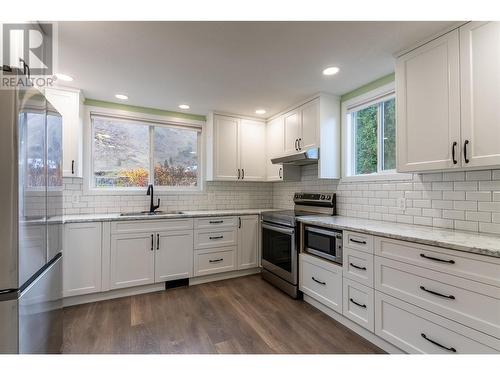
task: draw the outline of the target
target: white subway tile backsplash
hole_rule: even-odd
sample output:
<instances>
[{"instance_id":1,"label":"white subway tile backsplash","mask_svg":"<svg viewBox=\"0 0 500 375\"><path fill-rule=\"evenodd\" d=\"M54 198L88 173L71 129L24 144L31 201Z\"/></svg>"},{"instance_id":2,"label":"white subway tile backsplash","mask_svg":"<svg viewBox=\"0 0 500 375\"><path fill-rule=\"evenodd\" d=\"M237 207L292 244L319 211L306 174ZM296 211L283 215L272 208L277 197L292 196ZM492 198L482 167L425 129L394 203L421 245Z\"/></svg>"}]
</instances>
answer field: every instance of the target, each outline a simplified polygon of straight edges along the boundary
<instances>
[{"instance_id":1,"label":"white subway tile backsplash","mask_svg":"<svg viewBox=\"0 0 500 375\"><path fill-rule=\"evenodd\" d=\"M466 180L480 181L481 180L491 180L492 175L492 171L490 170L486 170L482 171L472 171L466 172Z\"/></svg>"}]
</instances>

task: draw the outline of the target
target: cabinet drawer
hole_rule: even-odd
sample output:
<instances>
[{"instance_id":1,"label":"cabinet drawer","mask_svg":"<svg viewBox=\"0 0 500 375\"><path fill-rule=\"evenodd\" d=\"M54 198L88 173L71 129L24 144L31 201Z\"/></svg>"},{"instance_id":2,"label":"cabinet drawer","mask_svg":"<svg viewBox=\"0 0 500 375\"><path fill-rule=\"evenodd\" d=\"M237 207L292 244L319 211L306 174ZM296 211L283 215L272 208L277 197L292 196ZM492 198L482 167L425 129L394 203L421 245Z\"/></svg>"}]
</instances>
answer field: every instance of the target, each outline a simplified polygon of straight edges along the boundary
<instances>
[{"instance_id":1,"label":"cabinet drawer","mask_svg":"<svg viewBox=\"0 0 500 375\"><path fill-rule=\"evenodd\" d=\"M349 248L345 248L343 256L343 276L352 280L357 281L363 284L373 288L373 255L368 253L355 250Z\"/></svg>"},{"instance_id":2,"label":"cabinet drawer","mask_svg":"<svg viewBox=\"0 0 500 375\"><path fill-rule=\"evenodd\" d=\"M375 237L374 242L375 254L384 257L450 274L500 287L500 259L481 255L473 254L431 246L381 237Z\"/></svg>"},{"instance_id":3,"label":"cabinet drawer","mask_svg":"<svg viewBox=\"0 0 500 375\"><path fill-rule=\"evenodd\" d=\"M111 230L112 234L130 233L147 232L149 233L173 230L180 230L193 229L193 218L187 218L185 219L173 219L151 220L141 220L119 221L111 222Z\"/></svg>"},{"instance_id":4,"label":"cabinet drawer","mask_svg":"<svg viewBox=\"0 0 500 375\"><path fill-rule=\"evenodd\" d=\"M451 354L475 354L498 353L500 349L500 340L476 331L437 315L379 292L375 290L375 334L393 344L408 353Z\"/></svg>"},{"instance_id":5,"label":"cabinet drawer","mask_svg":"<svg viewBox=\"0 0 500 375\"><path fill-rule=\"evenodd\" d=\"M373 253L373 236L365 234L343 230L343 244L344 248L349 247L349 248L369 253Z\"/></svg>"},{"instance_id":6,"label":"cabinet drawer","mask_svg":"<svg viewBox=\"0 0 500 375\"><path fill-rule=\"evenodd\" d=\"M343 283L343 315L365 328L373 332L374 330L374 290L371 288L351 280L344 278Z\"/></svg>"},{"instance_id":7,"label":"cabinet drawer","mask_svg":"<svg viewBox=\"0 0 500 375\"><path fill-rule=\"evenodd\" d=\"M195 229L217 229L220 227L233 227L237 226L237 217L233 216L225 216L221 217L213 217L199 218L195 218L194 225Z\"/></svg>"},{"instance_id":8,"label":"cabinet drawer","mask_svg":"<svg viewBox=\"0 0 500 375\"><path fill-rule=\"evenodd\" d=\"M236 247L220 248L219 251L203 252L195 252L194 263L194 276L200 276L223 272L231 271L236 269L235 262Z\"/></svg>"},{"instance_id":9,"label":"cabinet drawer","mask_svg":"<svg viewBox=\"0 0 500 375\"><path fill-rule=\"evenodd\" d=\"M308 295L334 310L342 314L342 267L331 264L304 254L300 254L299 277L299 289Z\"/></svg>"},{"instance_id":10,"label":"cabinet drawer","mask_svg":"<svg viewBox=\"0 0 500 375\"><path fill-rule=\"evenodd\" d=\"M237 246L237 229L227 228L222 228L218 230L195 230L194 239L194 245L195 249L214 248L218 247Z\"/></svg>"},{"instance_id":11,"label":"cabinet drawer","mask_svg":"<svg viewBox=\"0 0 500 375\"><path fill-rule=\"evenodd\" d=\"M375 288L380 291L446 317L470 327L500 338L500 288L495 287L463 279L446 274L375 256Z\"/></svg>"}]
</instances>

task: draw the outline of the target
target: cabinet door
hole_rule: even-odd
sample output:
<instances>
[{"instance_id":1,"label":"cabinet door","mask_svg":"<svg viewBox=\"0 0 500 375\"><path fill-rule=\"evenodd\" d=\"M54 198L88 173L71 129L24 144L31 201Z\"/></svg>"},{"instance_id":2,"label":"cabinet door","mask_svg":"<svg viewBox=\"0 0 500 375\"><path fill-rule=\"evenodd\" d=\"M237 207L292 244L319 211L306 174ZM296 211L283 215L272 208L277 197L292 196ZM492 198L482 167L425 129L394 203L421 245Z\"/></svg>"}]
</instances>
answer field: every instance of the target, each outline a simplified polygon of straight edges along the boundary
<instances>
[{"instance_id":1,"label":"cabinet door","mask_svg":"<svg viewBox=\"0 0 500 375\"><path fill-rule=\"evenodd\" d=\"M111 239L111 252L110 263L111 267L110 276L111 281L110 289L116 289L154 283L154 234L145 233L131 234L127 234L113 235Z\"/></svg>"},{"instance_id":2,"label":"cabinet door","mask_svg":"<svg viewBox=\"0 0 500 375\"><path fill-rule=\"evenodd\" d=\"M458 31L455 30L420 47L399 58L396 65L397 119L397 171L422 171L460 167L460 96L459 73L459 46ZM453 163L452 153L455 142L455 157L457 164Z\"/></svg>"},{"instance_id":3,"label":"cabinet door","mask_svg":"<svg viewBox=\"0 0 500 375\"><path fill-rule=\"evenodd\" d=\"M297 153L297 141L300 136L300 123L301 119L299 110L294 110L284 115L284 153Z\"/></svg>"},{"instance_id":4,"label":"cabinet door","mask_svg":"<svg viewBox=\"0 0 500 375\"><path fill-rule=\"evenodd\" d=\"M239 141L240 149L240 158L241 178L245 181L264 181L266 177L266 164L265 160L266 146L266 129L265 122L242 119L240 123Z\"/></svg>"},{"instance_id":5,"label":"cabinet door","mask_svg":"<svg viewBox=\"0 0 500 375\"><path fill-rule=\"evenodd\" d=\"M193 230L182 231L162 232L156 234L155 271L155 282L161 282L192 277L193 271Z\"/></svg>"},{"instance_id":6,"label":"cabinet door","mask_svg":"<svg viewBox=\"0 0 500 375\"><path fill-rule=\"evenodd\" d=\"M500 99L500 22L471 22L460 28L461 100L461 114L462 146L463 150L462 157L462 165L474 167L483 166L500 166L500 113L499 109ZM468 142L467 147L464 142Z\"/></svg>"},{"instance_id":7,"label":"cabinet door","mask_svg":"<svg viewBox=\"0 0 500 375\"><path fill-rule=\"evenodd\" d=\"M240 119L227 116L214 115L214 179L219 180L238 180L238 171L240 163L239 156L239 136L238 132Z\"/></svg>"},{"instance_id":8,"label":"cabinet door","mask_svg":"<svg viewBox=\"0 0 500 375\"><path fill-rule=\"evenodd\" d=\"M253 215L249 216L242 216L239 218L238 241L238 254L237 261L238 269L244 269L258 266L259 231L260 228L258 215Z\"/></svg>"},{"instance_id":9,"label":"cabinet door","mask_svg":"<svg viewBox=\"0 0 500 375\"><path fill-rule=\"evenodd\" d=\"M81 112L82 108L80 104L80 96L79 92L46 88L45 95L50 102L62 116L63 128L63 177L82 177L83 168L82 167L82 141L83 133L81 117Z\"/></svg>"},{"instance_id":10,"label":"cabinet door","mask_svg":"<svg viewBox=\"0 0 500 375\"><path fill-rule=\"evenodd\" d=\"M271 159L284 153L284 130L283 117L281 116L274 119L267 124L266 129L266 165L267 181L280 181L282 178L282 165L278 164L272 164Z\"/></svg>"},{"instance_id":11,"label":"cabinet door","mask_svg":"<svg viewBox=\"0 0 500 375\"><path fill-rule=\"evenodd\" d=\"M98 292L101 292L101 239L102 223L98 222L92 223L72 223L64 225L63 267L63 296L66 297Z\"/></svg>"},{"instance_id":12,"label":"cabinet door","mask_svg":"<svg viewBox=\"0 0 500 375\"><path fill-rule=\"evenodd\" d=\"M317 147L319 142L318 143L319 133L319 105L320 107L319 99L315 99L301 107L300 111L301 113L301 134L299 137L299 145L301 150L305 150L309 148Z\"/></svg>"}]
</instances>

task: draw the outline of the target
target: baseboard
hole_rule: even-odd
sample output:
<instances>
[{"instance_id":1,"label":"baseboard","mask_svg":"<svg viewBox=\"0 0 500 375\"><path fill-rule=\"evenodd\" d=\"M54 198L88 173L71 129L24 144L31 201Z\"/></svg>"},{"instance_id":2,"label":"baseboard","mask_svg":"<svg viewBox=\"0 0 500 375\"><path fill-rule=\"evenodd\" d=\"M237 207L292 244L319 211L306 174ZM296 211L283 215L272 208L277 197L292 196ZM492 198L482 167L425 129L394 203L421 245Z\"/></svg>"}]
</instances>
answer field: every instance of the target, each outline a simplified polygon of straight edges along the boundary
<instances>
[{"instance_id":1,"label":"baseboard","mask_svg":"<svg viewBox=\"0 0 500 375\"><path fill-rule=\"evenodd\" d=\"M256 268L251 268L249 269L232 271L221 273L210 275L196 277L189 279L189 285L195 285L210 282L222 280L255 274L261 273L261 269L258 267Z\"/></svg>"},{"instance_id":2,"label":"baseboard","mask_svg":"<svg viewBox=\"0 0 500 375\"><path fill-rule=\"evenodd\" d=\"M133 287L88 294L79 296L65 297L63 300L63 305L64 307L88 303L142 294L165 290L165 282ZM231 271L223 273L211 275L196 277L189 279L189 285L194 285L233 278L245 276L260 273L261 269L257 267L243 270Z\"/></svg>"},{"instance_id":3,"label":"baseboard","mask_svg":"<svg viewBox=\"0 0 500 375\"><path fill-rule=\"evenodd\" d=\"M393 345L382 339L373 333L362 327L335 311L324 305L320 302L309 296L304 294L303 298L305 302L307 302L335 320L364 338L380 348L390 354L403 354L405 353Z\"/></svg>"}]
</instances>

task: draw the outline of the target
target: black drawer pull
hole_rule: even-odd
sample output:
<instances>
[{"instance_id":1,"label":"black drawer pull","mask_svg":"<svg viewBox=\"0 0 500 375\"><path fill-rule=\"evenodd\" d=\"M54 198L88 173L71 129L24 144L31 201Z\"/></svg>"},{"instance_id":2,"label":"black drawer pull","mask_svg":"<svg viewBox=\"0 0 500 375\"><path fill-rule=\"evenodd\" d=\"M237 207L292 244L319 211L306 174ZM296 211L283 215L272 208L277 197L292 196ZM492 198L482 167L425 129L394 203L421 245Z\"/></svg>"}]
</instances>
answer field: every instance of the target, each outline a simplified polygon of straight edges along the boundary
<instances>
[{"instance_id":1,"label":"black drawer pull","mask_svg":"<svg viewBox=\"0 0 500 375\"><path fill-rule=\"evenodd\" d=\"M420 257L435 261L446 263L455 264L455 261L453 260L446 260L429 256L428 256L421 252Z\"/></svg>"},{"instance_id":2,"label":"black drawer pull","mask_svg":"<svg viewBox=\"0 0 500 375\"><path fill-rule=\"evenodd\" d=\"M220 236L212 236L214 237L210 236L209 238L210 240L221 239L225 236L222 235Z\"/></svg>"},{"instance_id":3,"label":"black drawer pull","mask_svg":"<svg viewBox=\"0 0 500 375\"><path fill-rule=\"evenodd\" d=\"M210 224L219 224L225 222L222 220L216 220L212 221L209 221Z\"/></svg>"},{"instance_id":4,"label":"black drawer pull","mask_svg":"<svg viewBox=\"0 0 500 375\"><path fill-rule=\"evenodd\" d=\"M366 271L368 269L365 267L358 266L352 263L348 263L351 264L349 265L357 269L364 270Z\"/></svg>"},{"instance_id":5,"label":"black drawer pull","mask_svg":"<svg viewBox=\"0 0 500 375\"><path fill-rule=\"evenodd\" d=\"M464 145L464 159L465 163L469 163L470 160L469 159L467 155L467 147L469 143L469 140L465 140Z\"/></svg>"},{"instance_id":6,"label":"black drawer pull","mask_svg":"<svg viewBox=\"0 0 500 375\"><path fill-rule=\"evenodd\" d=\"M155 235L151 234L151 246L150 250L153 251L154 249L154 236Z\"/></svg>"},{"instance_id":7,"label":"black drawer pull","mask_svg":"<svg viewBox=\"0 0 500 375\"><path fill-rule=\"evenodd\" d=\"M210 260L209 259L209 263L214 263L223 261L223 258L218 259Z\"/></svg>"},{"instance_id":8,"label":"black drawer pull","mask_svg":"<svg viewBox=\"0 0 500 375\"><path fill-rule=\"evenodd\" d=\"M350 297L350 302L351 302L356 305L358 306L366 309L368 307L364 304L361 304L357 302L351 298Z\"/></svg>"},{"instance_id":9,"label":"black drawer pull","mask_svg":"<svg viewBox=\"0 0 500 375\"><path fill-rule=\"evenodd\" d=\"M421 333L421 337L435 345L439 347L448 351L454 352L455 353L457 352L455 348L451 347L447 347L433 340L428 338L424 333Z\"/></svg>"},{"instance_id":10,"label":"black drawer pull","mask_svg":"<svg viewBox=\"0 0 500 375\"><path fill-rule=\"evenodd\" d=\"M452 148L452 158L453 164L457 164L458 160L457 162L455 154L457 144L456 140L454 143L453 141Z\"/></svg>"},{"instance_id":11,"label":"black drawer pull","mask_svg":"<svg viewBox=\"0 0 500 375\"><path fill-rule=\"evenodd\" d=\"M312 276L312 280L316 282L317 283L321 284L322 285L326 285L326 282L323 282L318 280L313 277Z\"/></svg>"},{"instance_id":12,"label":"black drawer pull","mask_svg":"<svg viewBox=\"0 0 500 375\"><path fill-rule=\"evenodd\" d=\"M427 289L423 286L420 286L420 289L431 294L439 296L445 298L454 300L456 298L452 295L447 295L443 294Z\"/></svg>"},{"instance_id":13,"label":"black drawer pull","mask_svg":"<svg viewBox=\"0 0 500 375\"><path fill-rule=\"evenodd\" d=\"M356 240L351 238L349 240L352 242L359 244L367 245L366 244L368 243L365 241Z\"/></svg>"}]
</instances>

